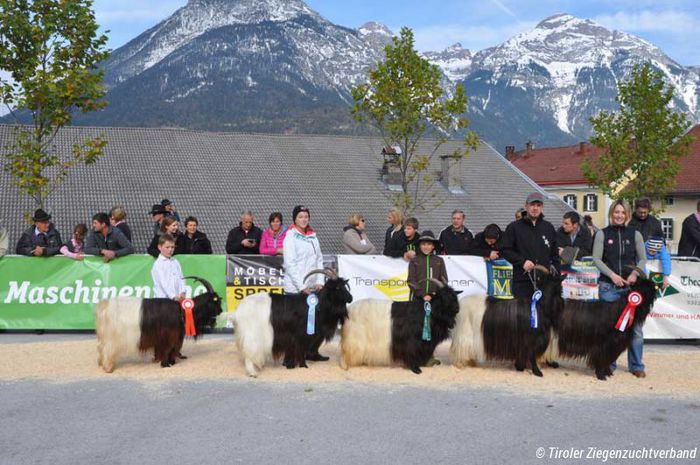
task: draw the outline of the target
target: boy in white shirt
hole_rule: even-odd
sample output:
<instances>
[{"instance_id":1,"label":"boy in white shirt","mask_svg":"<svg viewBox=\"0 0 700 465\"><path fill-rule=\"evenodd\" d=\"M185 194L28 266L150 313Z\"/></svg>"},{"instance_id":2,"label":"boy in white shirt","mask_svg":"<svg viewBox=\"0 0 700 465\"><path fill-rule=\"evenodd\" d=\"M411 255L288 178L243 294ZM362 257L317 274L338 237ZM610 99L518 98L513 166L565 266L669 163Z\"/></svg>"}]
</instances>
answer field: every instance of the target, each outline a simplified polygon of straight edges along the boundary
<instances>
[{"instance_id":1,"label":"boy in white shirt","mask_svg":"<svg viewBox=\"0 0 700 465\"><path fill-rule=\"evenodd\" d=\"M185 290L185 283L181 267L178 261L172 258L175 248L175 239L169 234L164 234L160 236L158 243L158 249L160 253L153 266L151 271L155 292L155 298L166 298L176 300L181 300L186 297Z\"/></svg>"}]
</instances>

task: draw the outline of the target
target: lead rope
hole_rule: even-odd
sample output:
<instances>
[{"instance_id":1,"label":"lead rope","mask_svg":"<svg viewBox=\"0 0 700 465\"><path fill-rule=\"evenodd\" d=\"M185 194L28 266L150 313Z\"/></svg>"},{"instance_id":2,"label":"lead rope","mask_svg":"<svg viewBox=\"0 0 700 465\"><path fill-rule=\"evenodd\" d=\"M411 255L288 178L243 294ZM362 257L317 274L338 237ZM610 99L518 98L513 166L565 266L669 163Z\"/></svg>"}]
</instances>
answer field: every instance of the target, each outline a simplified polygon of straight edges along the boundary
<instances>
[{"instance_id":1,"label":"lead rope","mask_svg":"<svg viewBox=\"0 0 700 465\"><path fill-rule=\"evenodd\" d=\"M530 324L531 328L538 328L537 302L541 299L542 295L542 291L537 288L537 271L538 270L534 269L526 273L532 284L534 291L532 295L531 302L531 307Z\"/></svg>"}]
</instances>

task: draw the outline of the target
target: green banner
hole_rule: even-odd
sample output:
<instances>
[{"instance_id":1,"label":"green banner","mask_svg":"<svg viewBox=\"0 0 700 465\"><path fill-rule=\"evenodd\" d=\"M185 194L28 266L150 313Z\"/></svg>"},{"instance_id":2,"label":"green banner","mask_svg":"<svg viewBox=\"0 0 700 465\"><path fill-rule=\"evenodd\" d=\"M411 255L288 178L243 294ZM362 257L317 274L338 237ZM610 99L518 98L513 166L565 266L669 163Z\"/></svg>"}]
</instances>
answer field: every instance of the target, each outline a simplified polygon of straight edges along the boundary
<instances>
[{"instance_id":1,"label":"green banner","mask_svg":"<svg viewBox=\"0 0 700 465\"><path fill-rule=\"evenodd\" d=\"M9 256L0 259L0 329L64 329L71 330L94 329L94 305L101 300L118 296L153 297L151 270L155 259L147 255L131 255L105 263L99 257L87 257L82 262L63 257L41 258ZM179 255L175 257L180 263L185 276L197 276L208 280L223 300L226 295L226 255ZM204 287L192 280L186 280L188 296L204 293Z\"/></svg>"}]
</instances>

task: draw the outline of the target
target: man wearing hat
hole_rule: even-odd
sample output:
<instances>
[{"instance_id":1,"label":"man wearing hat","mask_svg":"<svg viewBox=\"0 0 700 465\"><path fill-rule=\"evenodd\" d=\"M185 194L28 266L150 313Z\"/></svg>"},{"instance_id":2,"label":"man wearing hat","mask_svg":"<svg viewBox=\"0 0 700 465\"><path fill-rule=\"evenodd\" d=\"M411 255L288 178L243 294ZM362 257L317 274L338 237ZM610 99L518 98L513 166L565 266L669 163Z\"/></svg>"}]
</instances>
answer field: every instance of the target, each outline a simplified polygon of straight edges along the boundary
<instances>
[{"instance_id":1,"label":"man wearing hat","mask_svg":"<svg viewBox=\"0 0 700 465\"><path fill-rule=\"evenodd\" d=\"M448 279L445 264L442 258L434 253L440 243L434 236L433 232L429 230L425 230L418 238L418 246L419 250L409 264L407 283L411 289L411 294L413 298L425 301L430 301L437 291L437 285L429 280L430 277L441 281L447 283Z\"/></svg>"},{"instance_id":2,"label":"man wearing hat","mask_svg":"<svg viewBox=\"0 0 700 465\"><path fill-rule=\"evenodd\" d=\"M161 204L161 205L166 211L165 216L170 216L177 220L180 223L182 223L181 219L178 213L175 208L175 205L168 199L162 199Z\"/></svg>"},{"instance_id":3,"label":"man wearing hat","mask_svg":"<svg viewBox=\"0 0 700 465\"><path fill-rule=\"evenodd\" d=\"M526 214L524 218L514 221L508 225L504 234L502 245L502 256L513 265L513 275L512 292L515 297L525 297L530 298L535 290L541 284L537 281L541 278L534 270L535 265L542 265L547 268L559 271L560 263L556 238L556 231L552 224L544 219L543 210L544 196L539 192L534 192L527 196L525 206Z\"/></svg>"},{"instance_id":4,"label":"man wearing hat","mask_svg":"<svg viewBox=\"0 0 700 465\"><path fill-rule=\"evenodd\" d=\"M32 218L34 225L25 230L17 244L15 252L19 255L41 257L50 257L58 254L60 249L63 244L59 232L50 221L51 215L46 212L42 209L37 209Z\"/></svg>"},{"instance_id":5,"label":"man wearing hat","mask_svg":"<svg viewBox=\"0 0 700 465\"><path fill-rule=\"evenodd\" d=\"M154 235L160 235L160 226L162 221L165 217L168 212L161 204L154 204L149 212L154 222Z\"/></svg>"}]
</instances>

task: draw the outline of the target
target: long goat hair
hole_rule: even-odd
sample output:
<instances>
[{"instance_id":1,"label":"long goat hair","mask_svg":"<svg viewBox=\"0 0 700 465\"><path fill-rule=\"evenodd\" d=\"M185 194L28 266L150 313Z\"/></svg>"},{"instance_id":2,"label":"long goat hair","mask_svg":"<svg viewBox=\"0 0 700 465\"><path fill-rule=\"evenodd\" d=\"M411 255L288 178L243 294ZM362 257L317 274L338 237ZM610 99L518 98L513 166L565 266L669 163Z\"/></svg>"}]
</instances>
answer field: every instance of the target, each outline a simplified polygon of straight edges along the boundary
<instances>
[{"instance_id":1,"label":"long goat hair","mask_svg":"<svg viewBox=\"0 0 700 465\"><path fill-rule=\"evenodd\" d=\"M352 302L347 280L340 278L332 269L319 269L307 273L304 281L314 274L321 273L328 277L323 287L318 293L318 303L315 310L315 334L307 335L308 306L306 294L289 294L283 295L263 293L254 294L243 299L233 316L238 347L243 359L247 376L256 377L269 358L278 359L284 357L283 363L287 368L306 367L306 356L310 350L316 350L324 340L328 341L333 337L337 329L347 319L347 304Z\"/></svg>"},{"instance_id":2,"label":"long goat hair","mask_svg":"<svg viewBox=\"0 0 700 465\"><path fill-rule=\"evenodd\" d=\"M161 298L145 299L129 297L119 297L99 302L95 307L98 363L107 373L113 372L119 359L123 356L146 352L152 349L154 353L154 360L159 362L163 368L174 365L177 357L184 358L180 354L185 334L185 318L179 302ZM194 297L193 317L196 331L195 339L201 335L204 330L215 325L217 316L222 312L221 299L207 280L196 277L186 277L200 282L205 287L206 292Z\"/></svg>"},{"instance_id":3,"label":"long goat hair","mask_svg":"<svg viewBox=\"0 0 700 465\"><path fill-rule=\"evenodd\" d=\"M610 366L630 345L633 335L632 325L627 325L623 333L614 327L628 302L628 295L632 292L639 292L642 296L642 302L636 309L633 323L643 325L653 306L656 296L656 289L653 282L641 274L636 282L630 287L630 291L618 301L612 302L596 301L592 302L566 299L563 310L556 325L556 331L558 338L558 356L573 359L579 359L594 369L596 377L600 380L604 380L612 374Z\"/></svg>"},{"instance_id":4,"label":"long goat hair","mask_svg":"<svg viewBox=\"0 0 700 465\"><path fill-rule=\"evenodd\" d=\"M536 306L538 318L537 328L531 328L531 298L517 298L510 300L505 300L481 296L468 296L460 301L460 310L452 337L450 352L453 364L459 368L488 360L514 362L516 370L523 371L529 363L534 375L543 376L537 364L537 359L546 351L551 335L551 330L563 306L561 295L561 276L551 276L546 268L537 266L544 274L543 282L541 287L542 295Z\"/></svg>"},{"instance_id":5,"label":"long goat hair","mask_svg":"<svg viewBox=\"0 0 700 465\"><path fill-rule=\"evenodd\" d=\"M341 351L340 364L343 369L358 365L386 366L392 363L400 364L418 374L422 372L421 368L432 356L437 345L449 337L449 330L455 325L455 318L459 309L458 295L460 291L456 291L440 281L430 278L439 287L431 302L431 312L430 323L431 341L422 340L424 321L424 305L423 301L396 302L374 299L364 299L351 306L341 334Z\"/></svg>"}]
</instances>

